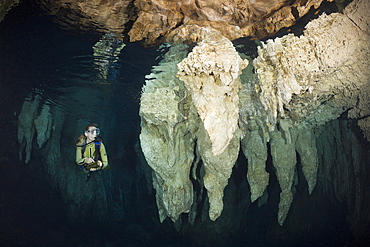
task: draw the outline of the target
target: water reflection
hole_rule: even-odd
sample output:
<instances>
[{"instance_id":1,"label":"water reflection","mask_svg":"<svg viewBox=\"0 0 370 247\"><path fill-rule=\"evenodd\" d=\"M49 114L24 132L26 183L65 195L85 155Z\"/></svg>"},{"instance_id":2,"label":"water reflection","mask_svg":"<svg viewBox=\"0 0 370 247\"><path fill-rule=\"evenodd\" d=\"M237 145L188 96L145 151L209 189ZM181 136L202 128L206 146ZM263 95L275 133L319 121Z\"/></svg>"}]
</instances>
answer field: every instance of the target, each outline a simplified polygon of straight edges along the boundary
<instances>
[{"instance_id":1,"label":"water reflection","mask_svg":"<svg viewBox=\"0 0 370 247\"><path fill-rule=\"evenodd\" d=\"M21 171L14 170L20 181L25 180L30 182L19 185L7 194L16 195L25 188L36 183L34 177L48 185L37 191L38 195L46 195L53 188L58 191L58 199L68 203L59 205L57 210L50 210L59 216L64 212L76 221L82 222L93 219L97 222L108 221L116 222L130 215L136 215L135 206L130 208L140 196L131 193L140 191L136 170L135 144L139 130L139 99L142 86L159 53L152 49L146 49L137 44L124 44L118 39L101 34L75 33L64 31L39 9L33 9L24 3L12 10L0 24L0 88L2 95L0 102L0 126L5 133L0 149L0 160L6 169L22 168ZM86 124L91 122L100 124L104 141L112 167L111 171L93 178L89 183L89 188L84 183L84 176L75 163L75 140L80 134ZM26 213L33 208L22 208L23 203L14 204L8 200L6 207ZM12 177L0 176L1 188L5 184L14 184ZM43 203L35 200L43 196L33 198L32 205L39 205ZM48 206L55 207L51 199ZM93 47L108 48L98 50ZM13 222L20 225L25 222ZM27 169L27 173L22 170Z\"/></svg>"},{"instance_id":2,"label":"water reflection","mask_svg":"<svg viewBox=\"0 0 370 247\"><path fill-rule=\"evenodd\" d=\"M103 36L93 47L94 63L102 79L106 80L109 76L114 77L111 79L116 79L118 71L115 66L119 58L118 57L121 51L125 46L123 42L117 38L115 34L108 33L103 35Z\"/></svg>"},{"instance_id":3,"label":"water reflection","mask_svg":"<svg viewBox=\"0 0 370 247\"><path fill-rule=\"evenodd\" d=\"M53 16L53 21L57 22L64 30L74 30L97 31L105 33L106 32L113 32L117 34L121 34L125 27L124 25L128 20L126 15L119 11L121 4L102 4L100 5L90 1L65 1L61 0L57 1L43 0L38 0L38 2L45 12ZM99 13L99 15L94 13Z\"/></svg>"}]
</instances>

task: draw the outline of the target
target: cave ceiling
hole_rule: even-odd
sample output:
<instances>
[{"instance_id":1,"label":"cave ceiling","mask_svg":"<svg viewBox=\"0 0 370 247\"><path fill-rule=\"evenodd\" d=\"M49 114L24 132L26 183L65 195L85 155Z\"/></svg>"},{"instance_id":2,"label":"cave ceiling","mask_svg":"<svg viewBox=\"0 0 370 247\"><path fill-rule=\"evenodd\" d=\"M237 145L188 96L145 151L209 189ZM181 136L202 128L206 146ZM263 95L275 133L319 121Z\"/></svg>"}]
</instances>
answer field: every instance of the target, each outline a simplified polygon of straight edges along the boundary
<instances>
[{"instance_id":1,"label":"cave ceiling","mask_svg":"<svg viewBox=\"0 0 370 247\"><path fill-rule=\"evenodd\" d=\"M233 40L244 37L259 39L273 35L283 28L292 26L299 19L310 11L319 8L323 0L297 0L293 1L279 0L258 1L254 0L189 0L183 1L161 0L93 0L89 1L81 0L74 1L70 0L40 0L39 2L48 13L56 17L56 21L66 28L73 29L92 29L102 32L108 32L123 35L131 42L141 41L147 45L159 44L164 42L185 41L196 42L202 39L202 33L194 26L211 27L217 30L228 39Z\"/></svg>"}]
</instances>

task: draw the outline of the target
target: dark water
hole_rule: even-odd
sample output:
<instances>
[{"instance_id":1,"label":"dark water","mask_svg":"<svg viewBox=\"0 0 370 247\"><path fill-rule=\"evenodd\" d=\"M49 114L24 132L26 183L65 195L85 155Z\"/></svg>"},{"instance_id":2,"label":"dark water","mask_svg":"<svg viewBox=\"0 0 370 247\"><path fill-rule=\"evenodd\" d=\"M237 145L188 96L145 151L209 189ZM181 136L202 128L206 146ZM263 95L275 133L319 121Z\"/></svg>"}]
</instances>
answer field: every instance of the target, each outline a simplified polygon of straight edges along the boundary
<instances>
[{"instance_id":1,"label":"dark water","mask_svg":"<svg viewBox=\"0 0 370 247\"><path fill-rule=\"evenodd\" d=\"M2 131L2 141L0 145L0 159L2 172L0 174L0 246L105 246L105 238L118 239L111 236L123 236L122 226L115 227L117 232L107 232L113 227L102 227L97 231L92 231L91 236L89 231L75 228L67 219L62 198L59 192L50 186L51 180L45 173L43 166L37 165L42 156L36 152L32 152L31 159L28 164L20 160L18 152L20 145L17 139L19 115L24 102L39 99L40 105L48 105L61 112L64 118L59 123L63 128L61 142L64 150L73 150L61 153L74 163L74 141L83 130L85 125L92 122L100 125L111 162L118 164L113 170L135 175L136 156L134 147L139 132L140 120L138 113L141 88L144 83L145 76L157 62L156 57L161 54L154 49L143 47L139 44L128 43L115 59L94 55L93 47L102 37L102 33L73 30L64 30L36 4L31 1L24 1L17 7L11 10L0 24L0 127ZM107 190L112 191L118 190L122 182L113 171L105 174ZM124 191L127 197L133 197L136 192ZM125 212L127 221L136 216L129 217L131 212ZM134 178L127 178L128 183L133 183ZM36 143L32 148L37 151Z\"/></svg>"},{"instance_id":2,"label":"dark water","mask_svg":"<svg viewBox=\"0 0 370 247\"><path fill-rule=\"evenodd\" d=\"M52 17L45 15L36 4L22 4L11 11L0 24L2 34L0 42L1 48L1 85L12 85L11 89L18 93L13 96L23 98L31 93L38 94L50 101L51 104L60 104L65 111L69 111L74 108L73 114L80 115L82 109L87 110L83 107L89 107L87 114L95 109L83 97L89 97L89 102L92 100L102 107L115 109L114 105L121 104L119 108L122 114L138 115L138 105L140 94L140 90L144 82L144 76L155 62L158 52L152 49L144 49L140 45L130 43L121 51L118 62L112 62L105 68L108 72L107 78L101 78L97 63L105 58L93 57L93 45L101 39L102 34L75 30L62 30L58 24L52 22ZM80 95L73 95L78 91L85 91ZM88 90L92 91L90 95ZM68 106L66 102L70 102Z\"/></svg>"}]
</instances>

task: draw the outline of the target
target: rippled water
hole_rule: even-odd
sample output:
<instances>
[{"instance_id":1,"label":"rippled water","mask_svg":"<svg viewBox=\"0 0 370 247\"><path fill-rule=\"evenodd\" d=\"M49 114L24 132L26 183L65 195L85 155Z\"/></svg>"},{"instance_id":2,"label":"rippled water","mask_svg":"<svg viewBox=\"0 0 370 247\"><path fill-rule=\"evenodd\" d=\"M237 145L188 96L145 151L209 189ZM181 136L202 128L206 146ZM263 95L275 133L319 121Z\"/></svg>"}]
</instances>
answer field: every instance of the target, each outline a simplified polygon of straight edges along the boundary
<instances>
[{"instance_id":1,"label":"rippled water","mask_svg":"<svg viewBox=\"0 0 370 247\"><path fill-rule=\"evenodd\" d=\"M21 235L18 241L24 239L45 241L51 236L43 236L44 228L50 222L58 222L52 225L53 230L66 222L61 207L53 211L54 204L60 204L60 195L50 196L50 187L41 166L34 166L32 158L39 159L35 140L31 160L28 164L19 161L18 152L20 145L17 138L19 119L23 103L39 100L38 112L45 105L50 106L53 122L62 127L61 137L62 155L71 161L67 165L74 166L75 147L74 142L86 124L93 122L101 125L102 135L108 150L110 161L117 164L113 173L107 173L107 191L115 195L124 190L120 177L116 178L118 169L126 169L121 176L129 169L134 170L135 154L134 147L139 130L140 119L138 113L141 88L145 81L145 76L157 62L155 58L160 54L156 50L145 48L138 44L127 44L115 58L104 54L94 54L94 45L102 38L103 34L64 30L48 16L35 4L26 2L11 10L0 25L0 126L3 140L0 145L0 164L4 171L0 175L0 237L0 246L4 246L4 238L11 243L17 242L17 236ZM22 228L25 226L33 229L28 233ZM46 223L42 217L51 217Z\"/></svg>"},{"instance_id":2,"label":"rippled water","mask_svg":"<svg viewBox=\"0 0 370 247\"><path fill-rule=\"evenodd\" d=\"M15 103L13 111L19 111L21 102L31 96L40 95L47 104L58 105L64 112L73 116L88 115L97 122L102 118L111 117L112 111L123 121L138 121L138 106L141 88L144 82L144 77L150 70L152 65L156 63L155 58L159 53L152 49L146 49L137 44L127 44L121 51L117 57L101 56L94 55L93 47L101 38L103 34L64 30L57 24L52 21L52 17L48 16L36 5L22 5L11 10L0 25L1 34L0 45L0 80L3 97L2 102L4 107L9 100ZM2 111L6 110L2 106Z\"/></svg>"}]
</instances>

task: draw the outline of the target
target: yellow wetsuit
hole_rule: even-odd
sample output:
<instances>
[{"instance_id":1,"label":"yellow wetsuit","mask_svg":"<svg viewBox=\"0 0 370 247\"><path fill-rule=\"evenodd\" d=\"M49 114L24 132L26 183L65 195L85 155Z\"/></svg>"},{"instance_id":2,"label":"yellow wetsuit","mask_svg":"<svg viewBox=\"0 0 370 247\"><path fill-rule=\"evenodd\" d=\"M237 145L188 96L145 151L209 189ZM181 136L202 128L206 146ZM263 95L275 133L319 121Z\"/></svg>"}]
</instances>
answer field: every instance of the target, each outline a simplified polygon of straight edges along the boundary
<instances>
[{"instance_id":1,"label":"yellow wetsuit","mask_svg":"<svg viewBox=\"0 0 370 247\"><path fill-rule=\"evenodd\" d=\"M76 150L76 163L79 165L83 164L85 159L89 157L94 159L95 147L95 143L93 142L91 143L86 145L84 152L84 155L82 155L82 147L77 147ZM100 144L100 150L101 160L103 164L102 170L107 170L109 167L108 159L105 147L103 143L101 141Z\"/></svg>"}]
</instances>

